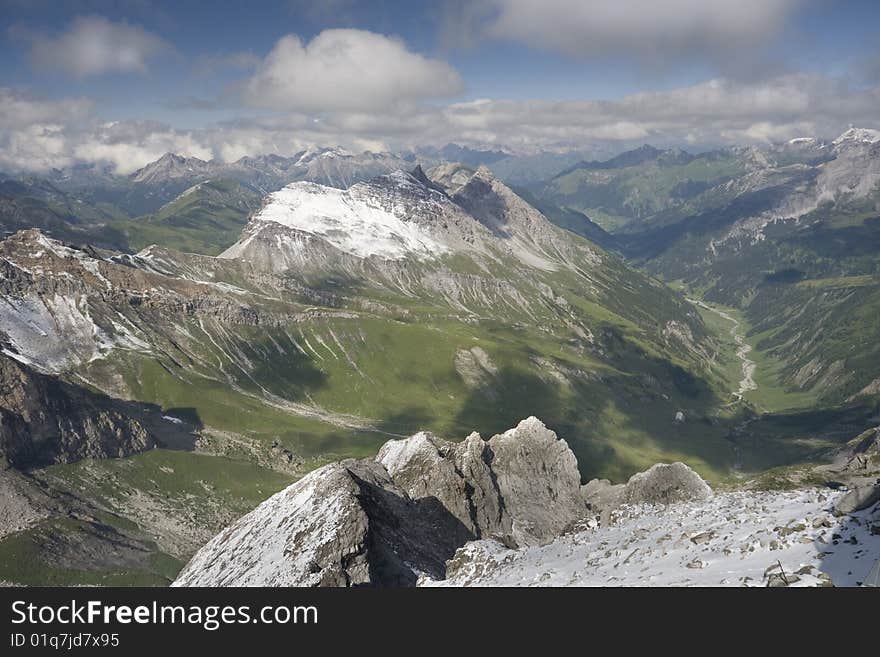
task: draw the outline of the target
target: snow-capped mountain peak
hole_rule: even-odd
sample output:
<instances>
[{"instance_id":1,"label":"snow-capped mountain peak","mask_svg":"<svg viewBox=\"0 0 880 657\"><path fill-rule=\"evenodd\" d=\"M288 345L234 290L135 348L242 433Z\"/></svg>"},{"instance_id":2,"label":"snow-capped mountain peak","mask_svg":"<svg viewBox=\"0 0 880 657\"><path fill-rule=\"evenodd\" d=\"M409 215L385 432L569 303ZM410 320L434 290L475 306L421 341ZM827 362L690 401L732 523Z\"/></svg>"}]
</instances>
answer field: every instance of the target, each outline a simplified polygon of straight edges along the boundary
<instances>
[{"instance_id":1,"label":"snow-capped mountain peak","mask_svg":"<svg viewBox=\"0 0 880 657\"><path fill-rule=\"evenodd\" d=\"M424 259L432 258L449 250L430 228L430 218L443 212L442 205L452 205L441 192L427 188L407 172L397 171L367 183L358 183L345 190L307 182L295 182L270 195L263 207L253 218L250 235L257 233L262 225L274 223L307 234L319 237L342 252L362 258L373 256L392 260L401 259L410 255ZM226 252L225 257L235 257L249 237Z\"/></svg>"},{"instance_id":2,"label":"snow-capped mountain peak","mask_svg":"<svg viewBox=\"0 0 880 657\"><path fill-rule=\"evenodd\" d=\"M833 141L833 145L839 145L848 142L852 142L873 143L880 142L880 130L876 130L872 129L851 127Z\"/></svg>"}]
</instances>

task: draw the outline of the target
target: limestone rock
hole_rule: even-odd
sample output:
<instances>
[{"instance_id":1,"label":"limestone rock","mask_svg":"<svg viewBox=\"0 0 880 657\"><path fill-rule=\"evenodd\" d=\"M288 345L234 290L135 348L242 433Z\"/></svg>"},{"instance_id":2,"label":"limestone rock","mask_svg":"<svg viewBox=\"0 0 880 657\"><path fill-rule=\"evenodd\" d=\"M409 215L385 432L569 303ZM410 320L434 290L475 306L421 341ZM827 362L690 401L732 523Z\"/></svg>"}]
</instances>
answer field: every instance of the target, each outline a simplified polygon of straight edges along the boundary
<instances>
[{"instance_id":1,"label":"limestone rock","mask_svg":"<svg viewBox=\"0 0 880 657\"><path fill-rule=\"evenodd\" d=\"M644 472L633 475L628 481L624 490L623 499L625 503L634 504L640 503L655 504L665 504L677 502L697 500L706 500L712 497L712 490L700 476L685 464L677 462L670 464L656 464Z\"/></svg>"},{"instance_id":2,"label":"limestone rock","mask_svg":"<svg viewBox=\"0 0 880 657\"><path fill-rule=\"evenodd\" d=\"M558 536L584 515L585 507L580 494L580 477L576 458L565 441L558 438L554 432L548 429L536 417L529 417L516 427L489 440L488 445L491 456L489 466L494 476L503 510L510 518L512 536L519 545L545 542Z\"/></svg>"},{"instance_id":3,"label":"limestone rock","mask_svg":"<svg viewBox=\"0 0 880 657\"><path fill-rule=\"evenodd\" d=\"M418 571L441 578L445 571L445 562L454 555L457 520L434 500L412 501L391 479L381 465L367 460L349 461L324 466L272 497L222 532L200 550L178 576L173 586L348 586L371 585L396 586L415 585Z\"/></svg>"},{"instance_id":4,"label":"limestone rock","mask_svg":"<svg viewBox=\"0 0 880 657\"><path fill-rule=\"evenodd\" d=\"M485 442L478 434L472 434L463 442L456 444L444 441L424 432L407 439L387 442L380 450L377 460L385 466L393 480L415 499L434 497L469 530L471 538L495 537L510 545L531 545L549 541L562 533L583 516L586 508L580 494L580 478L576 459L566 443L536 418L530 417L512 429Z\"/></svg>"},{"instance_id":5,"label":"limestone rock","mask_svg":"<svg viewBox=\"0 0 880 657\"><path fill-rule=\"evenodd\" d=\"M833 513L836 517L860 511L868 508L880 501L880 482L878 484L854 487L841 497L837 501L834 506Z\"/></svg>"},{"instance_id":6,"label":"limestone rock","mask_svg":"<svg viewBox=\"0 0 880 657\"><path fill-rule=\"evenodd\" d=\"M477 538L494 538L508 546L545 544L558 536L583 516L586 508L580 494L580 479L576 459L566 443L534 417L526 419L515 428L486 441L473 433L461 443L451 443L424 432L403 440L388 441L374 460L345 461L320 468L258 506L205 545L182 571L175 586L297 586L414 585L421 574L437 580L445 576L446 564L460 547Z\"/></svg>"}]
</instances>

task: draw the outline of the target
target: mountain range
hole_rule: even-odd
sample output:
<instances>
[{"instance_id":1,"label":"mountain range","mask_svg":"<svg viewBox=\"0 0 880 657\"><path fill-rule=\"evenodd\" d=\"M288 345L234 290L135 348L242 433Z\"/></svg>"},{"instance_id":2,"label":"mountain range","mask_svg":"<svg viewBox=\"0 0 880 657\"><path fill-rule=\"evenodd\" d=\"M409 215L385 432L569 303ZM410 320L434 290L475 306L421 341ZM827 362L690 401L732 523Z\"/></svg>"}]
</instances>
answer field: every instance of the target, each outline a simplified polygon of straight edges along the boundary
<instances>
[{"instance_id":1,"label":"mountain range","mask_svg":"<svg viewBox=\"0 0 880 657\"><path fill-rule=\"evenodd\" d=\"M0 244L0 412L1 484L21 511L0 534L0 580L16 583L168 583L201 545L239 516L310 471L337 459L371 457L385 441L425 430L447 437L500 434L529 414L538 416L570 446L583 482L597 477L622 482L659 461L684 461L714 485L733 486L753 477L782 486L816 479L815 465L880 421L877 315L880 266L880 135L854 128L832 142L805 139L766 147L733 148L697 154L643 147L604 161L544 157L558 169L540 178L516 174L511 153L453 147L397 154L317 149L290 157L258 156L223 164L169 154L126 177L92 166L0 180L0 219L7 236Z\"/></svg>"}]
</instances>

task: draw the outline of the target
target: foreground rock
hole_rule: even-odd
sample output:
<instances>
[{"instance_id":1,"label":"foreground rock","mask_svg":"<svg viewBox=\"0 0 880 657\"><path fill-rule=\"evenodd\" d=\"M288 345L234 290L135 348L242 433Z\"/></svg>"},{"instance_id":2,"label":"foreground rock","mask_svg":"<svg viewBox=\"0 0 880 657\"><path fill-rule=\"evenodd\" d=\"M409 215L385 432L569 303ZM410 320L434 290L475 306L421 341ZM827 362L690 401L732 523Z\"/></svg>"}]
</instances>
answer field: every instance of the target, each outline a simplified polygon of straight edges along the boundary
<instances>
[{"instance_id":1,"label":"foreground rock","mask_svg":"<svg viewBox=\"0 0 880 657\"><path fill-rule=\"evenodd\" d=\"M592 515L599 517L601 525L610 524L611 513L624 504L634 505L641 504L669 504L678 502L705 501L713 496L712 490L700 476L685 464L678 462L671 464L656 464L644 472L633 475L626 484L613 485L607 480L593 480L582 487L581 494Z\"/></svg>"},{"instance_id":2,"label":"foreground rock","mask_svg":"<svg viewBox=\"0 0 880 657\"><path fill-rule=\"evenodd\" d=\"M537 548L560 538L588 516L587 492L597 487L593 482L582 489L575 456L566 443L533 416L516 427L485 442L476 432L457 444L423 432L406 439L386 442L374 460L350 460L321 467L260 505L203 546L179 575L174 586L404 586L445 579L449 567L456 569L457 550L474 541L495 545L501 550ZM707 499L712 491L695 473L682 464L656 467L631 479L625 486L598 485L602 491L611 490L614 504Z\"/></svg>"},{"instance_id":3,"label":"foreground rock","mask_svg":"<svg viewBox=\"0 0 880 657\"><path fill-rule=\"evenodd\" d=\"M663 506L623 505L614 514L614 523L561 536L547 545L510 551L495 540L473 541L459 549L447 565L446 579L439 581L423 578L419 583L424 586L708 586L786 587L857 586L870 578L869 574L880 557L880 543L872 533L871 510L865 510L841 520L832 515L832 506L843 493L829 489L811 488L780 491L723 491L706 500L683 501Z\"/></svg>"},{"instance_id":4,"label":"foreground rock","mask_svg":"<svg viewBox=\"0 0 880 657\"><path fill-rule=\"evenodd\" d=\"M494 538L508 545L537 545L551 541L583 517L586 508L582 500L576 459L567 444L535 418L528 418L516 428L485 441L476 433L457 445L423 432L404 440L389 441L381 449L375 460L345 461L322 467L260 505L205 545L177 577L176 586L293 586L414 585L421 574L440 580L445 576L446 563L464 543L479 538Z\"/></svg>"},{"instance_id":5,"label":"foreground rock","mask_svg":"<svg viewBox=\"0 0 880 657\"><path fill-rule=\"evenodd\" d=\"M872 485L860 486L854 487L837 500L834 507L834 516L840 516L850 514L867 509L880 502L880 483Z\"/></svg>"},{"instance_id":6,"label":"foreground rock","mask_svg":"<svg viewBox=\"0 0 880 657\"><path fill-rule=\"evenodd\" d=\"M485 442L476 432L460 443L451 443L423 433L404 440L390 441L381 448L377 457L395 481L414 499L437 498L469 531L465 539L493 537L511 546L533 545L549 541L562 533L584 514L585 507L579 492L580 478L576 458L564 440L559 439L536 418L530 417L516 427Z\"/></svg>"},{"instance_id":7,"label":"foreground rock","mask_svg":"<svg viewBox=\"0 0 880 657\"><path fill-rule=\"evenodd\" d=\"M221 533L200 550L179 575L173 586L353 586L369 584L392 586L414 585L419 571L441 576L445 571L445 562L455 551L454 537L461 533L457 520L435 501L414 502L396 485L382 466L374 462L349 460L322 467L269 499Z\"/></svg>"}]
</instances>

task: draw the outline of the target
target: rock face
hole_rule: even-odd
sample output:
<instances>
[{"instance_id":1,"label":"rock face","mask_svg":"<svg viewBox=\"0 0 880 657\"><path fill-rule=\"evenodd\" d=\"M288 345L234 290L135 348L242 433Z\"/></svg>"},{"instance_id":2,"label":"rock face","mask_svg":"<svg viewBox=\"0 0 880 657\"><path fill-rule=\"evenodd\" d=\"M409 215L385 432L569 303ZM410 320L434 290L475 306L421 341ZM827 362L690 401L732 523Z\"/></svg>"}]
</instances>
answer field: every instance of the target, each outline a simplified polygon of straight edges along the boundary
<instances>
[{"instance_id":1,"label":"rock face","mask_svg":"<svg viewBox=\"0 0 880 657\"><path fill-rule=\"evenodd\" d=\"M644 472L633 475L626 484L623 497L624 502L630 504L666 504L685 501L706 500L712 496L712 490L699 475L686 465L680 462L669 464L656 464Z\"/></svg>"},{"instance_id":2,"label":"rock face","mask_svg":"<svg viewBox=\"0 0 880 657\"><path fill-rule=\"evenodd\" d=\"M178 576L175 586L301 586L414 585L420 573L439 580L445 576L446 563L465 542L482 537L494 537L510 545L536 545L548 542L573 525L586 511L580 494L577 462L567 444L535 418L528 418L513 429L485 441L476 433L457 445L424 433L384 444L375 460L345 461L322 467L260 505L205 545Z\"/></svg>"},{"instance_id":3,"label":"rock face","mask_svg":"<svg viewBox=\"0 0 880 657\"><path fill-rule=\"evenodd\" d=\"M580 479L576 459L566 443L534 417L529 417L513 429L485 441L476 433L457 445L422 432L408 439L388 442L381 449L377 457L395 481L414 499L435 496L467 529L472 538L494 537L509 545L524 546L546 542L561 534L583 515L585 508L579 493Z\"/></svg>"},{"instance_id":4,"label":"rock face","mask_svg":"<svg viewBox=\"0 0 880 657\"><path fill-rule=\"evenodd\" d=\"M30 485L25 477L11 468L0 468L0 529L0 538L26 529L49 515L51 510L51 503L46 494L34 486Z\"/></svg>"},{"instance_id":5,"label":"rock face","mask_svg":"<svg viewBox=\"0 0 880 657\"><path fill-rule=\"evenodd\" d=\"M841 516L857 512L868 508L880 501L880 482L873 485L858 486L851 489L836 502L833 511L835 516Z\"/></svg>"},{"instance_id":6,"label":"rock face","mask_svg":"<svg viewBox=\"0 0 880 657\"><path fill-rule=\"evenodd\" d=\"M399 586L414 585L419 571L441 576L445 571L445 562L455 551L453 537L462 533L457 520L432 498L414 502L394 483L381 465L367 460L355 461L350 460L322 467L269 499L221 533L200 550L179 575L173 586L347 586L370 585Z\"/></svg>"},{"instance_id":7,"label":"rock face","mask_svg":"<svg viewBox=\"0 0 880 657\"><path fill-rule=\"evenodd\" d=\"M54 377L41 374L10 358L0 355L0 457L17 468L73 461L83 458L119 457L150 448L156 444L152 436L139 422L128 415L113 409L111 399L68 384Z\"/></svg>"},{"instance_id":8,"label":"rock face","mask_svg":"<svg viewBox=\"0 0 880 657\"><path fill-rule=\"evenodd\" d=\"M880 474L880 427L875 427L864 432L848 443L840 455L842 462L842 470L847 474L855 476Z\"/></svg>"},{"instance_id":9,"label":"rock face","mask_svg":"<svg viewBox=\"0 0 880 657\"><path fill-rule=\"evenodd\" d=\"M608 480L592 480L581 488L581 494L589 509L601 518L601 524L606 525L610 523L610 513L623 504L667 504L681 502L708 500L714 495L707 483L695 472L685 464L678 462L671 464L656 464L644 472L633 475L625 485L612 485Z\"/></svg>"}]
</instances>

